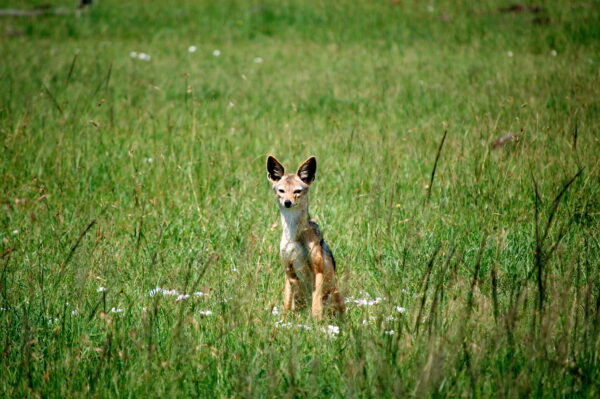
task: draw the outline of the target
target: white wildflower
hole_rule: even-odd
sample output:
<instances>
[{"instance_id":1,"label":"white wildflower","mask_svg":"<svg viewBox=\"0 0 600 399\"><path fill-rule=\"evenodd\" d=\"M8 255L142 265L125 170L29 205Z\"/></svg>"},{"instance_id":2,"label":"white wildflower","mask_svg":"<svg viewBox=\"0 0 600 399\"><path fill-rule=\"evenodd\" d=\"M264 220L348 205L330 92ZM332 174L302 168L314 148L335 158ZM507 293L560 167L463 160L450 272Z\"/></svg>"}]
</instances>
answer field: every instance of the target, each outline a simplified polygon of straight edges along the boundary
<instances>
[{"instance_id":1,"label":"white wildflower","mask_svg":"<svg viewBox=\"0 0 600 399\"><path fill-rule=\"evenodd\" d=\"M107 288L103 286L101 286L97 288L97 291L98 293L107 291Z\"/></svg>"},{"instance_id":2,"label":"white wildflower","mask_svg":"<svg viewBox=\"0 0 600 399\"><path fill-rule=\"evenodd\" d=\"M395 333L395 331L393 330L388 330L383 332L385 333L383 334L390 335L394 335Z\"/></svg>"},{"instance_id":3,"label":"white wildflower","mask_svg":"<svg viewBox=\"0 0 600 399\"><path fill-rule=\"evenodd\" d=\"M557 55L557 51L553 49L554 50L551 50L550 54L552 55L550 56L556 57Z\"/></svg>"},{"instance_id":4,"label":"white wildflower","mask_svg":"<svg viewBox=\"0 0 600 399\"><path fill-rule=\"evenodd\" d=\"M138 59L145 61L149 61L151 60L151 56L143 52L142 52L138 54Z\"/></svg>"},{"instance_id":5,"label":"white wildflower","mask_svg":"<svg viewBox=\"0 0 600 399\"><path fill-rule=\"evenodd\" d=\"M279 315L280 313L279 309L275 306L274 306L271 313L273 315Z\"/></svg>"},{"instance_id":6,"label":"white wildflower","mask_svg":"<svg viewBox=\"0 0 600 399\"><path fill-rule=\"evenodd\" d=\"M328 325L327 327L322 329L322 331L331 337L334 337L338 335L340 331L339 327L334 325Z\"/></svg>"},{"instance_id":7,"label":"white wildflower","mask_svg":"<svg viewBox=\"0 0 600 399\"><path fill-rule=\"evenodd\" d=\"M189 298L191 296L188 294L180 294L176 299L176 301L181 301Z\"/></svg>"},{"instance_id":8,"label":"white wildflower","mask_svg":"<svg viewBox=\"0 0 600 399\"><path fill-rule=\"evenodd\" d=\"M132 58L136 58L138 57L138 53L134 51L130 52L130 57Z\"/></svg>"},{"instance_id":9,"label":"white wildflower","mask_svg":"<svg viewBox=\"0 0 600 399\"><path fill-rule=\"evenodd\" d=\"M213 56L218 57L221 55L221 51L219 49L215 49L212 53Z\"/></svg>"},{"instance_id":10,"label":"white wildflower","mask_svg":"<svg viewBox=\"0 0 600 399\"><path fill-rule=\"evenodd\" d=\"M173 296L177 297L176 300L180 300L189 298L190 295L184 293L180 293L180 292L174 289L168 289L162 288L158 285L157 287L149 291L149 296L154 296L158 294L162 294L164 296ZM198 296L196 292L195 294Z\"/></svg>"},{"instance_id":11,"label":"white wildflower","mask_svg":"<svg viewBox=\"0 0 600 399\"><path fill-rule=\"evenodd\" d=\"M399 313L404 313L406 312L406 308L405 308L401 306L395 306L395 310Z\"/></svg>"},{"instance_id":12,"label":"white wildflower","mask_svg":"<svg viewBox=\"0 0 600 399\"><path fill-rule=\"evenodd\" d=\"M197 291L193 293L194 296L199 297L209 296L209 294L207 293L205 293L201 291Z\"/></svg>"},{"instance_id":13,"label":"white wildflower","mask_svg":"<svg viewBox=\"0 0 600 399\"><path fill-rule=\"evenodd\" d=\"M212 315L214 313L210 310L201 310L200 309L199 314L206 316Z\"/></svg>"},{"instance_id":14,"label":"white wildflower","mask_svg":"<svg viewBox=\"0 0 600 399\"><path fill-rule=\"evenodd\" d=\"M513 55L514 55L512 51L508 51L507 54L508 57L513 57Z\"/></svg>"},{"instance_id":15,"label":"white wildflower","mask_svg":"<svg viewBox=\"0 0 600 399\"><path fill-rule=\"evenodd\" d=\"M304 324L298 324L297 327L301 329L307 330L309 331L313 329L309 326Z\"/></svg>"},{"instance_id":16,"label":"white wildflower","mask_svg":"<svg viewBox=\"0 0 600 399\"><path fill-rule=\"evenodd\" d=\"M287 323L282 320L281 320L274 322L274 326L277 328L290 328L292 327L292 323L288 322Z\"/></svg>"},{"instance_id":17,"label":"white wildflower","mask_svg":"<svg viewBox=\"0 0 600 399\"><path fill-rule=\"evenodd\" d=\"M368 319L363 319L361 323L363 325L373 324L372 323L377 319L373 316L369 316Z\"/></svg>"},{"instance_id":18,"label":"white wildflower","mask_svg":"<svg viewBox=\"0 0 600 399\"><path fill-rule=\"evenodd\" d=\"M146 157L145 159L144 157L144 162L149 163L153 163L154 161L155 160L151 157Z\"/></svg>"},{"instance_id":19,"label":"white wildflower","mask_svg":"<svg viewBox=\"0 0 600 399\"><path fill-rule=\"evenodd\" d=\"M110 312L115 313L120 313L124 311L123 309L112 307L110 311Z\"/></svg>"},{"instance_id":20,"label":"white wildflower","mask_svg":"<svg viewBox=\"0 0 600 399\"><path fill-rule=\"evenodd\" d=\"M71 315L73 316L77 316L79 314L77 309L75 309L71 311Z\"/></svg>"},{"instance_id":21,"label":"white wildflower","mask_svg":"<svg viewBox=\"0 0 600 399\"><path fill-rule=\"evenodd\" d=\"M372 306L377 304L384 300L386 298L378 297L374 298L376 299L360 298L356 299L352 298L348 298L344 301L347 303L353 303L357 305L358 306Z\"/></svg>"},{"instance_id":22,"label":"white wildflower","mask_svg":"<svg viewBox=\"0 0 600 399\"><path fill-rule=\"evenodd\" d=\"M188 47L188 52L193 53L197 51L197 47L193 45L192 45Z\"/></svg>"},{"instance_id":23,"label":"white wildflower","mask_svg":"<svg viewBox=\"0 0 600 399\"><path fill-rule=\"evenodd\" d=\"M261 57L255 57L253 61L254 63L258 64L263 63L263 58Z\"/></svg>"},{"instance_id":24,"label":"white wildflower","mask_svg":"<svg viewBox=\"0 0 600 399\"><path fill-rule=\"evenodd\" d=\"M12 232L13 235L17 235L21 232L17 229L16 229L12 231Z\"/></svg>"}]
</instances>

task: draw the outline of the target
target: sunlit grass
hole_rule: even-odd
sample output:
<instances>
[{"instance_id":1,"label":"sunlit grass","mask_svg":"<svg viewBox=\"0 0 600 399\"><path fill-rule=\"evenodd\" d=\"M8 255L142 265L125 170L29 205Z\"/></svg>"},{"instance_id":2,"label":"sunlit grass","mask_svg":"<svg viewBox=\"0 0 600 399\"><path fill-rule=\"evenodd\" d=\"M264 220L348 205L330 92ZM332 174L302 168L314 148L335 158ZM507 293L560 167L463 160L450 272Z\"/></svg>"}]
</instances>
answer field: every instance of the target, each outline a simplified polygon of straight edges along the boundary
<instances>
[{"instance_id":1,"label":"sunlit grass","mask_svg":"<svg viewBox=\"0 0 600 399\"><path fill-rule=\"evenodd\" d=\"M599 87L598 3L546 4L541 11L502 12L500 2L404 2L242 1L161 3L101 2L77 15L0 19L0 28L13 33L0 39L0 140L0 368L0 396L304 397L547 396L597 397L599 393L600 260ZM314 322L306 310L281 319L283 275L279 261L280 218L266 178L265 159L270 152L287 164L296 164L313 154L320 166L311 193L311 211L335 254L341 288L347 300L347 317ZM28 3L9 3L0 8L29 8ZM491 144L502 136L511 138L495 149Z\"/></svg>"}]
</instances>

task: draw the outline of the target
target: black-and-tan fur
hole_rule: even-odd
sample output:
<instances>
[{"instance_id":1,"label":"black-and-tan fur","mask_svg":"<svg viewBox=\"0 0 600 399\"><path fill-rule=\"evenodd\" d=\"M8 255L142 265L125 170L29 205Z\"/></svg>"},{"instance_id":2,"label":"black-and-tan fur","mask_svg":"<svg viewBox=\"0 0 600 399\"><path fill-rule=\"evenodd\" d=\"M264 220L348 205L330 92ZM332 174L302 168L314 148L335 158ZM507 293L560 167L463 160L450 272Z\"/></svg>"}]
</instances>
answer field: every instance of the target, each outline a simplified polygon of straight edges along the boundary
<instances>
[{"instance_id":1,"label":"black-and-tan fur","mask_svg":"<svg viewBox=\"0 0 600 399\"><path fill-rule=\"evenodd\" d=\"M282 262L286 274L284 292L284 311L288 312L307 303L307 299L311 297L311 309L313 317L321 319L325 307L330 304L339 315L344 312L344 302L337 286L335 273L336 265L331 251L322 236L317 224L311 220L308 211L308 194L309 188L316 175L316 159L311 157L301 164L296 174L285 174L284 166L271 155L267 159L267 166L268 178L278 199L283 229L280 250Z\"/></svg>"}]
</instances>

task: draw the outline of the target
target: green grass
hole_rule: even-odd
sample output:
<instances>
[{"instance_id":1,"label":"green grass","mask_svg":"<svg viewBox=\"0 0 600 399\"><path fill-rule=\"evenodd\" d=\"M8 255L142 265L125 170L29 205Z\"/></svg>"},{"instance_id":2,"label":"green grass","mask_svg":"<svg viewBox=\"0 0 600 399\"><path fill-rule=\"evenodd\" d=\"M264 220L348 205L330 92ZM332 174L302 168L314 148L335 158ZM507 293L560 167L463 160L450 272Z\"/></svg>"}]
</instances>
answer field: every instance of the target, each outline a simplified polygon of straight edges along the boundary
<instances>
[{"instance_id":1,"label":"green grass","mask_svg":"<svg viewBox=\"0 0 600 399\"><path fill-rule=\"evenodd\" d=\"M78 15L0 18L0 194L0 397L275 397L459 397L598 397L600 393L600 57L600 5L597 1L543 2L544 12L500 13L510 2L423 1L287 1L125 2L105 0ZM341 289L347 298L386 298L373 306L348 305L346 318L314 323L306 310L289 316L293 329L280 325L271 307L282 308L283 271L279 263L279 215L265 173L266 154L273 153L291 170L312 153L319 161L318 176L311 193L311 210L336 256ZM186 298L149 293L157 286L190 294L199 290L210 296ZM492 150L491 142L508 132L520 135L520 140ZM430 189L431 173L444 130L447 134ZM0 8L30 8L32 3L0 1ZM129 57L131 51L149 53L149 62ZM321 329L337 325L341 332L332 338Z\"/></svg>"}]
</instances>

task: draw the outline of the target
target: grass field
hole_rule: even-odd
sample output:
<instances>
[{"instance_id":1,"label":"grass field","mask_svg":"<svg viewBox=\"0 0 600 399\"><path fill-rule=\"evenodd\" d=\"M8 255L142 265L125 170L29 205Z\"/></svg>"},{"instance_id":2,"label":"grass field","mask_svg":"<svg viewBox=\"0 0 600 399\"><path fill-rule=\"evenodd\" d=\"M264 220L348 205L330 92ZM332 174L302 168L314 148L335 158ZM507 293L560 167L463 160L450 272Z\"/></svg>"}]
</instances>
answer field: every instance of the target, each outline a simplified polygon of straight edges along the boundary
<instances>
[{"instance_id":1,"label":"grass field","mask_svg":"<svg viewBox=\"0 0 600 399\"><path fill-rule=\"evenodd\" d=\"M307 0L135 2L103 0L75 15L75 0L53 4L69 14L0 18L0 397L590 397L600 396L600 5L599 1L539 2L539 8L510 7L509 1L339 1ZM336 257L341 290L348 300L346 318L314 322L306 310L281 319L284 273L279 262L280 217L264 169L269 152L293 169L310 154L319 160L318 177L312 188L311 209ZM1 0L0 8L30 9L37 3ZM494 148L491 143L510 132L514 139Z\"/></svg>"}]
</instances>

